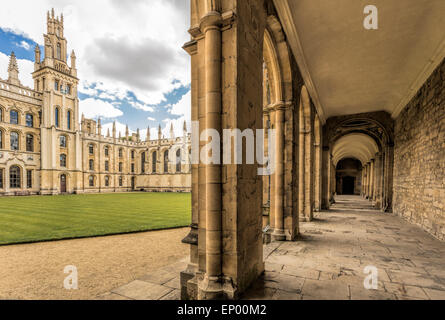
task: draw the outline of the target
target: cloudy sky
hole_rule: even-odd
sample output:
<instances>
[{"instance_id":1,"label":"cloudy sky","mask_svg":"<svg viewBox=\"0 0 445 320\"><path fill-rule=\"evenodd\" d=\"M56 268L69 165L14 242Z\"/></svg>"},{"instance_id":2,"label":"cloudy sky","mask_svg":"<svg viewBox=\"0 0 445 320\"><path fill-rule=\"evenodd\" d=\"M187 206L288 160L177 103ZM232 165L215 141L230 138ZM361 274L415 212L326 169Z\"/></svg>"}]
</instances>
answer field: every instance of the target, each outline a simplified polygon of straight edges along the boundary
<instances>
[{"instance_id":1,"label":"cloudy sky","mask_svg":"<svg viewBox=\"0 0 445 320\"><path fill-rule=\"evenodd\" d=\"M140 127L142 137L145 137L145 129L150 125L152 137L157 136L157 126L161 124L164 134L168 136L170 124L174 123L176 135L182 135L183 120L190 121L190 58L181 46L190 39L187 31L189 27L189 1L183 0L92 0L15 0L13 1L2 1L0 13L0 78L7 79L7 68L10 52L14 51L18 59L22 84L33 87L31 73L33 69L35 45L43 46L43 33L46 33L46 12L55 7L56 16L63 12L65 23L65 37L68 41L68 51L75 50L77 58L78 77L81 81L79 88L80 110L89 118L101 118L106 132L115 120L123 134L127 123L133 132Z\"/></svg>"}]
</instances>

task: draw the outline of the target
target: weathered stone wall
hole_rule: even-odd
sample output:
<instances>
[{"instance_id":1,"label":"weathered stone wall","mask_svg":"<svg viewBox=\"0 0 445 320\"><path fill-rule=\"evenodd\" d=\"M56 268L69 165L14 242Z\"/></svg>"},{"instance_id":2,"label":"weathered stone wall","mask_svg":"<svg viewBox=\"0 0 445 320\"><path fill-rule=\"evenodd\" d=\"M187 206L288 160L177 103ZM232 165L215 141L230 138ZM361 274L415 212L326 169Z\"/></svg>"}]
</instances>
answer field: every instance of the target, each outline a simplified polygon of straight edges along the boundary
<instances>
[{"instance_id":1,"label":"weathered stone wall","mask_svg":"<svg viewBox=\"0 0 445 320\"><path fill-rule=\"evenodd\" d=\"M445 59L406 107L396 121L395 130L394 177L394 212L407 220L420 226L439 239L445 240Z\"/></svg>"}]
</instances>

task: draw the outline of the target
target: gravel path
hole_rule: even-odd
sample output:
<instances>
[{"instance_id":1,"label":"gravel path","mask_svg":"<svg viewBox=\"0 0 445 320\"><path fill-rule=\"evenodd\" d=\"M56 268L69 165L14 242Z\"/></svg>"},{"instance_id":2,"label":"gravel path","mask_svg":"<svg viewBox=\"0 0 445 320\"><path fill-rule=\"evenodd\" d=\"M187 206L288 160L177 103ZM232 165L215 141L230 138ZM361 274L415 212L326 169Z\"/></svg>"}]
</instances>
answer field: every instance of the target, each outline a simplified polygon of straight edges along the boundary
<instances>
[{"instance_id":1,"label":"gravel path","mask_svg":"<svg viewBox=\"0 0 445 320\"><path fill-rule=\"evenodd\" d=\"M189 248L180 241L187 235L189 228L178 229L123 235L32 244L5 246L0 246L0 299L40 299L44 300L57 299L93 299L98 295L125 284L154 270L173 263L187 257ZM79 290L65 290L63 284L65 277L64 268L69 265L76 266L78 271L79 285Z\"/></svg>"}]
</instances>

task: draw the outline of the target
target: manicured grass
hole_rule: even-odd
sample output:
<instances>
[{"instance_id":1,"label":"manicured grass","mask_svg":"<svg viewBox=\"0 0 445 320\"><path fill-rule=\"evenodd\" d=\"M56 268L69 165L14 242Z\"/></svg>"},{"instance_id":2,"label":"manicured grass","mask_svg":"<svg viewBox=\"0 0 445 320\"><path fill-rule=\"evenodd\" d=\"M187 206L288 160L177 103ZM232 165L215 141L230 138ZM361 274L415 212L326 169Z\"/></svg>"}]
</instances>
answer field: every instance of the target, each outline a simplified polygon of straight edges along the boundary
<instances>
[{"instance_id":1,"label":"manicured grass","mask_svg":"<svg viewBox=\"0 0 445 320\"><path fill-rule=\"evenodd\" d=\"M51 240L97 236L163 229L187 226L191 223L191 195L174 193L130 193L128 194L109 194L87 195L17 197L0 198L0 245Z\"/></svg>"}]
</instances>

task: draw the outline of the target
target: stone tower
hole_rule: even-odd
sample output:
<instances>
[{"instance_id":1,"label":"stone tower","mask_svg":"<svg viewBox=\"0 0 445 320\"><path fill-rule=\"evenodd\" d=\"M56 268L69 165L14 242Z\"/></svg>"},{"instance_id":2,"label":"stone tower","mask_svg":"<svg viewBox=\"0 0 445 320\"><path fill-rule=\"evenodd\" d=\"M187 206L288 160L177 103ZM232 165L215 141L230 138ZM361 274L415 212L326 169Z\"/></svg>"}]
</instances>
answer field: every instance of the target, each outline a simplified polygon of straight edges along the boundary
<instances>
[{"instance_id":1,"label":"stone tower","mask_svg":"<svg viewBox=\"0 0 445 320\"><path fill-rule=\"evenodd\" d=\"M34 80L34 89L43 95L41 127L41 156L42 194L55 194L68 185L70 189L76 191L81 188L82 153L80 129L78 121L79 111L79 102L77 92L78 81L75 63L76 57L73 51L71 55L71 67L67 61L67 40L64 36L64 24L63 15L56 17L53 9L47 15L47 32L44 36L44 57L42 62L40 47L35 48L35 70L32 75ZM66 166L62 168L59 160L62 155L66 156ZM61 136L65 136L67 142L63 148L60 142ZM67 182L61 186L61 179Z\"/></svg>"}]
</instances>

